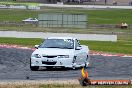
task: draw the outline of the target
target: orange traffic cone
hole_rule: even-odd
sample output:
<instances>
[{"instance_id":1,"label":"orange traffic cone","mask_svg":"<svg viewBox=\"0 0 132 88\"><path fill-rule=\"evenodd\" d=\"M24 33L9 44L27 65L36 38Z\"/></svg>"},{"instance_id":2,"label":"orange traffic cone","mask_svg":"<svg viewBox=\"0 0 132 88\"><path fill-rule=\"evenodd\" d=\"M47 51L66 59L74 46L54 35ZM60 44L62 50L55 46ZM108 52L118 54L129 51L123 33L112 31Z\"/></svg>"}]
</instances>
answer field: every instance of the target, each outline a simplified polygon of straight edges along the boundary
<instances>
[{"instance_id":1,"label":"orange traffic cone","mask_svg":"<svg viewBox=\"0 0 132 88\"><path fill-rule=\"evenodd\" d=\"M89 74L88 76L88 71L85 71L83 67L81 71L82 75L82 76L79 80L79 81L82 86L86 86L91 84L91 82L89 78L88 79Z\"/></svg>"}]
</instances>

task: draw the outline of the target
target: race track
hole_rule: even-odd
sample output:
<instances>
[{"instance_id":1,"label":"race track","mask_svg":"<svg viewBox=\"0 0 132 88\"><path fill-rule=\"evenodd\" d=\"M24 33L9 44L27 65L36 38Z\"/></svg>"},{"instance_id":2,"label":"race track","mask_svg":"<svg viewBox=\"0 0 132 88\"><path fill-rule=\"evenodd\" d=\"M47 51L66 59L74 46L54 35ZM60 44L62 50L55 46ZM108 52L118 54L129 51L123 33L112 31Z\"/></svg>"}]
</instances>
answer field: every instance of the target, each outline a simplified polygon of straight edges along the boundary
<instances>
[{"instance_id":1,"label":"race track","mask_svg":"<svg viewBox=\"0 0 132 88\"><path fill-rule=\"evenodd\" d=\"M32 50L24 49L6 48L0 48L0 80L37 80L41 79L44 80L49 79L53 80L66 79L75 79L79 78L80 75L81 77L81 68L74 70L70 69L66 69L62 70L58 68L59 69L46 70L45 68L41 68L40 71L31 71L29 67L30 60L30 56L33 51ZM95 55L91 55L91 66L88 68L87 69L89 73L89 77L93 79L131 79L132 77L132 57L111 56L107 57L109 56Z\"/></svg>"}]
</instances>

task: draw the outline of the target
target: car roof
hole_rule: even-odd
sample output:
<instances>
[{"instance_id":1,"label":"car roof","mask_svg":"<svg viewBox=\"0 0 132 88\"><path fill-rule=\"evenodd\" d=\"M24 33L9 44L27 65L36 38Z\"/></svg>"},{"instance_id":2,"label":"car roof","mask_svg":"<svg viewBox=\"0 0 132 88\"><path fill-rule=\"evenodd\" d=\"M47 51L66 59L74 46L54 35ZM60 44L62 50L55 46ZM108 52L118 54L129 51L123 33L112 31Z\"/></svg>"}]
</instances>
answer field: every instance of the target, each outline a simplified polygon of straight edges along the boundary
<instances>
[{"instance_id":1,"label":"car roof","mask_svg":"<svg viewBox=\"0 0 132 88\"><path fill-rule=\"evenodd\" d=\"M73 40L77 38L69 37L50 37L46 39L73 39Z\"/></svg>"}]
</instances>

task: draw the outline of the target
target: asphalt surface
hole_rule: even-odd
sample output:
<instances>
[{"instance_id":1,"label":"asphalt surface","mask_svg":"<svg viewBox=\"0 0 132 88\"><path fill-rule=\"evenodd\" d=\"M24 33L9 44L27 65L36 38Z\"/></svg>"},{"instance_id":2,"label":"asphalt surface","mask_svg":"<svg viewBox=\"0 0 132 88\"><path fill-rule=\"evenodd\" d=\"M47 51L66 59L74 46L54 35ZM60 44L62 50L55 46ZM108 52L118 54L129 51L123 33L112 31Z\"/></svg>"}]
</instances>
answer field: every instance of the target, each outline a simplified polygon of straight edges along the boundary
<instances>
[{"instance_id":1,"label":"asphalt surface","mask_svg":"<svg viewBox=\"0 0 132 88\"><path fill-rule=\"evenodd\" d=\"M76 79L80 77L81 75L81 68L75 69L77 70L67 69L63 69L63 70L59 68L55 69L47 70L44 68L40 68L40 70L38 71L31 71L29 65L30 67L30 56L33 51L31 50L17 49L9 48L0 48L0 80L36 80L40 79L44 80L49 79L57 80L62 79ZM89 73L89 77L92 79L131 79L132 77L132 58L128 57L113 56L109 57L98 55L91 55L91 66L88 68L87 69Z\"/></svg>"}]
</instances>

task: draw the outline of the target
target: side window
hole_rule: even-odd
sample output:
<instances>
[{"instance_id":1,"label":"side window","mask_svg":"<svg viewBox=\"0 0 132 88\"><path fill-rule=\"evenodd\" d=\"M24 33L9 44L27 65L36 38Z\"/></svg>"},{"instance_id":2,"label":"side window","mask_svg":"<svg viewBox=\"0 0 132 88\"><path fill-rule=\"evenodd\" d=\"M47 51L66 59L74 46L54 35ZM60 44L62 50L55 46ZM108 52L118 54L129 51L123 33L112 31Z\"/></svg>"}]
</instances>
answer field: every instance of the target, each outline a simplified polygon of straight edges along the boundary
<instances>
[{"instance_id":1,"label":"side window","mask_svg":"<svg viewBox=\"0 0 132 88\"><path fill-rule=\"evenodd\" d=\"M75 48L79 47L80 45L79 41L76 39L75 42Z\"/></svg>"}]
</instances>

